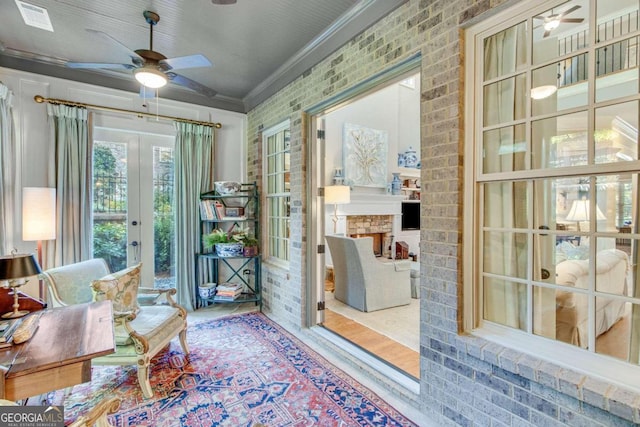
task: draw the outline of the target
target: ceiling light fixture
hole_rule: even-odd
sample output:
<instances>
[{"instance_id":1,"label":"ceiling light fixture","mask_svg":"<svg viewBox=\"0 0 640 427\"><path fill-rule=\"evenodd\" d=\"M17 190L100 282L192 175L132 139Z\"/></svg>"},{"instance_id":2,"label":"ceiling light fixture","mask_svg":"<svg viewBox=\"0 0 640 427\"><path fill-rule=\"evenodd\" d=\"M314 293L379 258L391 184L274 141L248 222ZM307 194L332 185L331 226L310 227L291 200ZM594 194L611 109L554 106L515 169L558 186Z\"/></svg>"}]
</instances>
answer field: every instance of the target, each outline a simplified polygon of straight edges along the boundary
<instances>
[{"instance_id":1,"label":"ceiling light fixture","mask_svg":"<svg viewBox=\"0 0 640 427\"><path fill-rule=\"evenodd\" d=\"M543 99L548 97L552 95L557 91L557 87L554 85L544 85L542 86L535 87L531 89L531 98L537 100Z\"/></svg>"},{"instance_id":2,"label":"ceiling light fixture","mask_svg":"<svg viewBox=\"0 0 640 427\"><path fill-rule=\"evenodd\" d=\"M163 73L152 66L145 66L135 70L134 73L136 80L146 87L156 89L165 86L167 83L167 79L164 73Z\"/></svg>"},{"instance_id":3,"label":"ceiling light fixture","mask_svg":"<svg viewBox=\"0 0 640 427\"><path fill-rule=\"evenodd\" d=\"M557 28L560 24L560 17L555 17L544 23L544 27L545 31L551 31Z\"/></svg>"}]
</instances>

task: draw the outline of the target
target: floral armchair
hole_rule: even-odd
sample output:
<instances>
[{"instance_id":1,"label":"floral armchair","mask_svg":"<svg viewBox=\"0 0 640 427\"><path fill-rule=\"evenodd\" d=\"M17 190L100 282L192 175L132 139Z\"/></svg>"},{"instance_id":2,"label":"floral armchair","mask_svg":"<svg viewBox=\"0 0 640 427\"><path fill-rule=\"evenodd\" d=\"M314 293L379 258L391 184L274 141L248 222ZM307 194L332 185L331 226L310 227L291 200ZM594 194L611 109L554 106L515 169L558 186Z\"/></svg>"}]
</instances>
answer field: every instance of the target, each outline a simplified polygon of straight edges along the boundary
<instances>
[{"instance_id":1,"label":"floral armchair","mask_svg":"<svg viewBox=\"0 0 640 427\"><path fill-rule=\"evenodd\" d=\"M136 365L138 379L143 395L147 398L153 397L153 393L149 379L149 368L152 358L172 340L175 336L179 336L181 346L185 354L189 353L186 341L187 319L186 310L175 302L172 297L176 292L175 288L163 290L139 287L141 264L111 274L105 261L98 258L50 269L42 273L48 288L49 303L54 307L111 299L113 304L116 353L94 359L92 363L100 365ZM150 295L154 296L165 295L167 304L139 305L138 294L143 296Z\"/></svg>"}]
</instances>

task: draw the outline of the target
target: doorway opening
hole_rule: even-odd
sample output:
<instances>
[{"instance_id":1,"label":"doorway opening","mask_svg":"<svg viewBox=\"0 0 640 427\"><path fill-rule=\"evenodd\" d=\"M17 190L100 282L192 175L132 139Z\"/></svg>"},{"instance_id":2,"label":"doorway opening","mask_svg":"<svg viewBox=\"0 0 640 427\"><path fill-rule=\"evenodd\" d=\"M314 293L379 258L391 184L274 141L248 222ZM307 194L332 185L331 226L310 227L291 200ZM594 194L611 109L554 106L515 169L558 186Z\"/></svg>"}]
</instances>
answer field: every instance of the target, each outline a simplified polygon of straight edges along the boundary
<instances>
[{"instance_id":1,"label":"doorway opening","mask_svg":"<svg viewBox=\"0 0 640 427\"><path fill-rule=\"evenodd\" d=\"M419 149L420 145L420 76L418 60L409 67L387 73L386 80L336 104L310 112L310 124L317 141L310 148L312 186L325 188L334 185L347 185L350 193L349 201L338 204L325 203L323 196L318 196L315 223L317 243L325 247L324 253L316 257L314 268L315 297L317 302L324 302L325 309L316 311L315 323L342 337L396 369L415 379L419 378L420 301L416 291L419 286L419 229L404 229L402 225L402 204L409 201L419 207L420 181ZM352 272L346 272L332 257L345 258L349 265L358 264L356 253L346 252L335 253L325 236L346 237L367 241L366 262L373 263L363 267L365 279L354 278ZM401 270L396 279L366 276L366 272L378 267ZM368 292L377 302L356 301ZM390 185L396 175L403 185L397 187ZM367 289L357 289L364 281ZM406 247L407 251L397 251L397 247Z\"/></svg>"}]
</instances>

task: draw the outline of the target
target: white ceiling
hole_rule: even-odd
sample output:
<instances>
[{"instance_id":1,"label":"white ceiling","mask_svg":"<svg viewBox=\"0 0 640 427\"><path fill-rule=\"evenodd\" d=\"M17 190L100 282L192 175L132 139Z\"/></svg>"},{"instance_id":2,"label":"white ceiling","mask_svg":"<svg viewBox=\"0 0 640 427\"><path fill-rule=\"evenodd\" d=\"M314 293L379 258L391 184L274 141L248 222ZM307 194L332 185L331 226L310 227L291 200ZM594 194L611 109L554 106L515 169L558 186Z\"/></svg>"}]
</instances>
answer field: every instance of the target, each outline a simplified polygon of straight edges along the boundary
<instances>
[{"instance_id":1,"label":"white ceiling","mask_svg":"<svg viewBox=\"0 0 640 427\"><path fill-rule=\"evenodd\" d=\"M239 0L233 5L218 5L205 0L22 0L28 3L46 9L53 27L53 32L29 26L24 23L15 1L1 0L0 5L0 66L28 71L125 90L138 92L139 88L130 71L68 69L65 65L67 61L84 62L132 63L126 51L118 43L132 50L149 49L150 29L142 14L146 9L158 13L161 19L153 28L153 49L169 58L201 54L210 60L214 67L184 69L175 72L217 91L217 96L210 98L174 84L161 89L160 97L244 112L249 110L363 30L407 0ZM85 29L101 31L117 41L113 41L90 32Z\"/></svg>"}]
</instances>

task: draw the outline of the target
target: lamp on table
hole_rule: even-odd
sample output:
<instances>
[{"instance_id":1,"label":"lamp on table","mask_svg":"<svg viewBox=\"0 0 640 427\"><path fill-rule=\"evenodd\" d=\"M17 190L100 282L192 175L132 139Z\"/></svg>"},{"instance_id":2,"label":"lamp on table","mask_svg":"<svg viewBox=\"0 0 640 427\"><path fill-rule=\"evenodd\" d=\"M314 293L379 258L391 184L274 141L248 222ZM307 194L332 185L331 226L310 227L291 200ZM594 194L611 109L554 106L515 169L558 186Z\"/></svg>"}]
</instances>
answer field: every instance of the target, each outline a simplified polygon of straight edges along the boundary
<instances>
[{"instance_id":1,"label":"lamp on table","mask_svg":"<svg viewBox=\"0 0 640 427\"><path fill-rule=\"evenodd\" d=\"M29 311L19 310L19 297L17 288L25 284L27 277L34 276L40 274L41 270L39 265L35 258L32 254L13 254L0 257L0 280L2 283L2 287L12 289L14 300L13 306L13 311L3 314L1 318L19 318L29 313Z\"/></svg>"},{"instance_id":2,"label":"lamp on table","mask_svg":"<svg viewBox=\"0 0 640 427\"><path fill-rule=\"evenodd\" d=\"M580 222L588 222L590 219L590 206L589 201L586 197L582 197L573 201L572 205L568 214L567 213L566 221L575 221L577 224L578 231L580 231ZM602 212L597 205L595 206L596 212L596 220L605 220L606 218Z\"/></svg>"},{"instance_id":3,"label":"lamp on table","mask_svg":"<svg viewBox=\"0 0 640 427\"><path fill-rule=\"evenodd\" d=\"M337 205L350 203L350 187L346 185L334 185L330 186L326 186L324 192L324 198L325 204L334 203L334 213L332 218L333 224L333 234L336 234L337 230L337 223L338 219L337 212Z\"/></svg>"},{"instance_id":4,"label":"lamp on table","mask_svg":"<svg viewBox=\"0 0 640 427\"><path fill-rule=\"evenodd\" d=\"M56 188L30 187L23 187L22 222L22 237L23 241L37 241L37 245L38 265L43 266L42 247L42 240L52 240L56 238ZM39 298L43 300L44 292L42 280L39 280Z\"/></svg>"}]
</instances>

